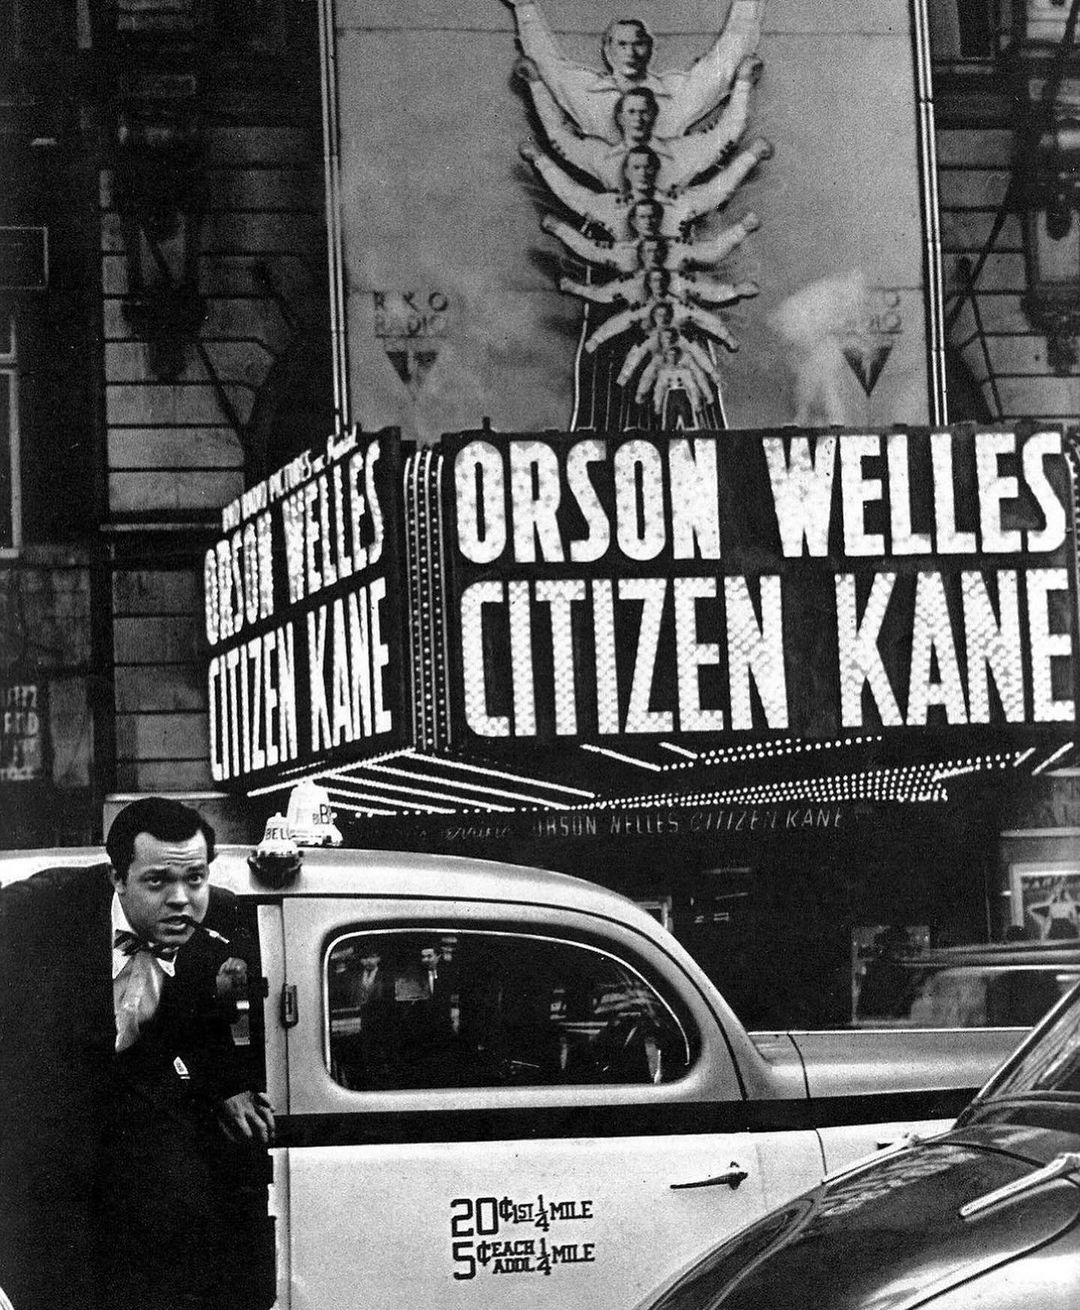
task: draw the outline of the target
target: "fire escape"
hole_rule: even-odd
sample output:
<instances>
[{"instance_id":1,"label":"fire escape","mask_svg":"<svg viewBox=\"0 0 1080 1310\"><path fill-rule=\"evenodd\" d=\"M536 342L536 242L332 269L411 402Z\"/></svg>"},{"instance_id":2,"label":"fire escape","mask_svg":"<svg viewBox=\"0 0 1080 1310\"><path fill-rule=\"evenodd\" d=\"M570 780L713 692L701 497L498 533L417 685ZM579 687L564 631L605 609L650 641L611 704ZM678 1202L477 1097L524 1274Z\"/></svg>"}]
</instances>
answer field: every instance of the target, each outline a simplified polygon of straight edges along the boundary
<instances>
[{"instance_id":1,"label":"fire escape","mask_svg":"<svg viewBox=\"0 0 1080 1310\"><path fill-rule=\"evenodd\" d=\"M1080 372L1077 343L1080 323L1080 56L1077 46L1080 0L961 0L931 6L935 102L945 289L945 326L950 369L949 418L1009 422L1028 417L1073 423L1080 408Z\"/></svg>"}]
</instances>

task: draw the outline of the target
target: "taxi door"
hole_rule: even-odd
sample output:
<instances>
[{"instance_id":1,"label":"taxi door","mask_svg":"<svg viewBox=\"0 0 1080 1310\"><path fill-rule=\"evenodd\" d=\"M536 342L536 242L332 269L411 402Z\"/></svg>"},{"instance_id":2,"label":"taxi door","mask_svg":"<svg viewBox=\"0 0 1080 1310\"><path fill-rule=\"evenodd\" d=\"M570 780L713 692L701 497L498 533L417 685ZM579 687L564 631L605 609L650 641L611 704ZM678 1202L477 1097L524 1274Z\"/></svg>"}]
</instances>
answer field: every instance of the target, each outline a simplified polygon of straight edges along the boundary
<instances>
[{"instance_id":1,"label":"taxi door","mask_svg":"<svg viewBox=\"0 0 1080 1310\"><path fill-rule=\"evenodd\" d=\"M727 1046L708 1003L661 948L606 920L512 904L297 898L284 903L288 1105L283 1131L287 1157L291 1310L333 1310L363 1306L490 1310L550 1303L566 1310L627 1306L716 1240L753 1220L777 1200L776 1177L792 1195L821 1176L820 1149L813 1132L754 1134Z\"/></svg>"}]
</instances>

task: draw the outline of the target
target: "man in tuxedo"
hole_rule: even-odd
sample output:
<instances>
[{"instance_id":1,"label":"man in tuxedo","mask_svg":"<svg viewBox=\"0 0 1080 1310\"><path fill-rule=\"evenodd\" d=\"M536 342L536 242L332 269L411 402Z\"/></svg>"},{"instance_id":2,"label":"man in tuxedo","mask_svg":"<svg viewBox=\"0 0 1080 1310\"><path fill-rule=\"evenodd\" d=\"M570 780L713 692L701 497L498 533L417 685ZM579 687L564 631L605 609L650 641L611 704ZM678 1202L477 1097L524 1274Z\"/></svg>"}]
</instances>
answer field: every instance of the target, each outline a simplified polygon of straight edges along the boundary
<instances>
[{"instance_id":1,"label":"man in tuxedo","mask_svg":"<svg viewBox=\"0 0 1080 1310\"><path fill-rule=\"evenodd\" d=\"M253 1049L233 1043L234 1001L221 993L245 954L237 936L235 898L209 884L215 832L196 811L171 800L152 796L135 802L117 816L107 837L108 866L51 869L0 890L0 1284L18 1310L264 1310L274 1302L273 1225L266 1215L267 1145L273 1134L273 1110L258 1084Z\"/></svg>"}]
</instances>

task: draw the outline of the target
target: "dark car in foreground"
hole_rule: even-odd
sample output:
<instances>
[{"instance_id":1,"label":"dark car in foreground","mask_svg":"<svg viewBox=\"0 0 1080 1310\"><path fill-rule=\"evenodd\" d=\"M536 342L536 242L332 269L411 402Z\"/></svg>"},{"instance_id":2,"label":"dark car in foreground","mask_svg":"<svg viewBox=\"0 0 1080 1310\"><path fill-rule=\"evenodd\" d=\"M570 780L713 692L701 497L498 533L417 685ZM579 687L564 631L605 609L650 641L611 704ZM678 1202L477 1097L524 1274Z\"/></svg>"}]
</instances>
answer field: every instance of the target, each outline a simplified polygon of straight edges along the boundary
<instances>
[{"instance_id":1,"label":"dark car in foreground","mask_svg":"<svg viewBox=\"0 0 1080 1310\"><path fill-rule=\"evenodd\" d=\"M717 1247L645 1303L649 1310L872 1310L1072 1310L1080 1305L1080 986L1058 1004L944 1134L907 1144L829 1179Z\"/></svg>"}]
</instances>

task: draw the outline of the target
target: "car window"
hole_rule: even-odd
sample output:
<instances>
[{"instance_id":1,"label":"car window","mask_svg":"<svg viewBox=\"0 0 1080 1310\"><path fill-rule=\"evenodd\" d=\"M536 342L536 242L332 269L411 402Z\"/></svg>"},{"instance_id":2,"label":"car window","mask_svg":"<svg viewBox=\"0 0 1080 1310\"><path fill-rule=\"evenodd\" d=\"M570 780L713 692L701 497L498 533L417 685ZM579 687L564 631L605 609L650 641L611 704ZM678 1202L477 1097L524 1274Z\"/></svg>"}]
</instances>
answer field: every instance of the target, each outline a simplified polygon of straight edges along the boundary
<instances>
[{"instance_id":1,"label":"car window","mask_svg":"<svg viewBox=\"0 0 1080 1310\"><path fill-rule=\"evenodd\" d=\"M326 949L323 973L327 1067L338 1084L355 1091L466 1087L541 1086L574 1083L660 1083L680 1077L689 1067L692 1045L686 1025L634 967L603 950L582 943L513 932L389 930L351 933L334 939Z\"/></svg>"},{"instance_id":2,"label":"car window","mask_svg":"<svg viewBox=\"0 0 1080 1310\"><path fill-rule=\"evenodd\" d=\"M865 988L859 1000L858 1019L865 1022L881 1021L888 1026L942 1028L948 1027L967 1028L1010 1026L1032 1027L1080 977L1080 965L1069 967L1040 966L1014 967L963 965L933 969L913 964L906 967L895 966L887 988L879 988L869 993Z\"/></svg>"}]
</instances>

